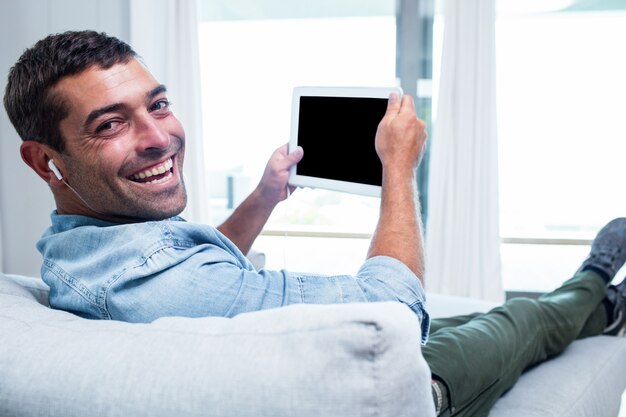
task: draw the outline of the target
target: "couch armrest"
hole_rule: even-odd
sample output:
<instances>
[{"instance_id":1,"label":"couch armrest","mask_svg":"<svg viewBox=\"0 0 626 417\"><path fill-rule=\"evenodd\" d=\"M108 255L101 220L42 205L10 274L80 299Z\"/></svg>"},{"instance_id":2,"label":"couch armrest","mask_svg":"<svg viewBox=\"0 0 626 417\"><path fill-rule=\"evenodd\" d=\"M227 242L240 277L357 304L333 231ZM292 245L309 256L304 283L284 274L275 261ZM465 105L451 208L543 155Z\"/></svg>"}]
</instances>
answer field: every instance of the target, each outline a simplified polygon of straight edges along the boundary
<instances>
[{"instance_id":1,"label":"couch armrest","mask_svg":"<svg viewBox=\"0 0 626 417\"><path fill-rule=\"evenodd\" d=\"M419 327L416 318L407 307L398 303L380 303L337 305L300 305L241 315L234 318L163 318L149 324L134 324L112 321L91 321L40 305L35 300L0 292L0 415L64 417L70 415L129 416L249 416L262 417L387 415L392 416L434 416L429 369L421 355Z\"/></svg>"},{"instance_id":2,"label":"couch armrest","mask_svg":"<svg viewBox=\"0 0 626 417\"><path fill-rule=\"evenodd\" d=\"M604 336L598 336L575 341L561 354L525 372L514 387L498 400L488 417L604 417L618 415L622 394L626 388L626 339L622 337ZM427 294L427 306L432 318L479 312L485 312L498 305L492 302L438 294Z\"/></svg>"}]
</instances>

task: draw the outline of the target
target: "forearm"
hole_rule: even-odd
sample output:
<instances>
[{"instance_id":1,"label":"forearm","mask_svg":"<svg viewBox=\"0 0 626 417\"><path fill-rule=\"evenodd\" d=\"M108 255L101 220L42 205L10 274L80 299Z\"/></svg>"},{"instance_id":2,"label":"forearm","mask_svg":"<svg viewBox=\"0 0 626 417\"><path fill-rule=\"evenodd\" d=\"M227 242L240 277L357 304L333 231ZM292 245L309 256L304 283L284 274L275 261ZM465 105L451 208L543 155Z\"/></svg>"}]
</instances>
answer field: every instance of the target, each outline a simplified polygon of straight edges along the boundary
<instances>
[{"instance_id":1,"label":"forearm","mask_svg":"<svg viewBox=\"0 0 626 417\"><path fill-rule=\"evenodd\" d=\"M217 228L222 233L226 236L246 255L269 218L276 205L275 203L269 203L261 197L258 188L237 207L229 218Z\"/></svg>"},{"instance_id":2,"label":"forearm","mask_svg":"<svg viewBox=\"0 0 626 417\"><path fill-rule=\"evenodd\" d=\"M288 154L288 146L285 144L274 151L266 167L262 178L259 184L251 194L235 209L233 213L218 229L234 243L243 253L247 254L255 240L263 228L277 204L281 201L289 197L290 192L294 192L294 187L287 184L290 167L300 161L303 155L303 150L299 147L292 152Z\"/></svg>"},{"instance_id":3,"label":"forearm","mask_svg":"<svg viewBox=\"0 0 626 417\"><path fill-rule=\"evenodd\" d=\"M427 135L424 122L416 117L413 100L410 96L403 96L401 100L392 93L389 100L386 112L378 127L376 138L376 149L383 166L383 176L380 215L368 253L368 258L382 255L392 257L404 263L423 283L424 269L424 261L422 231L416 182L416 170L423 152Z\"/></svg>"},{"instance_id":4,"label":"forearm","mask_svg":"<svg viewBox=\"0 0 626 417\"><path fill-rule=\"evenodd\" d=\"M411 173L391 172L383 172L383 184L381 200L380 217L372 239L368 253L368 258L375 256L389 256L399 260L412 270L423 283L424 269L424 256L422 230L422 225L419 208L418 195L414 169Z\"/></svg>"}]
</instances>

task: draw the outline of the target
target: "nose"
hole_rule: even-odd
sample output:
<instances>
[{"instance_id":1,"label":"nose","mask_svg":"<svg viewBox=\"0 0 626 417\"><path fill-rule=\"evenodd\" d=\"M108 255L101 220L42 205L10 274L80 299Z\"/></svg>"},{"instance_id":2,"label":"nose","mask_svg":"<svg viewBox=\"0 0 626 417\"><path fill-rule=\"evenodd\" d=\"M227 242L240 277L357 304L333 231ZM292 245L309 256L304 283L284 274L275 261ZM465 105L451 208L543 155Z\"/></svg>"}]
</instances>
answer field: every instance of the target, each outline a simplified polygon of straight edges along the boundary
<instances>
[{"instance_id":1,"label":"nose","mask_svg":"<svg viewBox=\"0 0 626 417\"><path fill-rule=\"evenodd\" d=\"M154 150L161 150L166 149L169 147L171 139L168 132L159 120L154 118L148 113L139 119L136 124L137 142L138 152L142 152Z\"/></svg>"}]
</instances>

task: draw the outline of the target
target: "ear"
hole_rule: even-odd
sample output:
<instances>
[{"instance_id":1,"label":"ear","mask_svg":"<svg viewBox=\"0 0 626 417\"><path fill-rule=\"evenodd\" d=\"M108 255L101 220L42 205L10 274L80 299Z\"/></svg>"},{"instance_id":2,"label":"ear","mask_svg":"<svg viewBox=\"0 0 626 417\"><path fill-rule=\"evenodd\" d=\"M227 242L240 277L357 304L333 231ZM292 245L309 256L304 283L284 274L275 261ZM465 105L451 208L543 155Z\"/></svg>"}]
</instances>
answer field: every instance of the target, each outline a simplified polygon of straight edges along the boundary
<instances>
[{"instance_id":1,"label":"ear","mask_svg":"<svg viewBox=\"0 0 626 417\"><path fill-rule=\"evenodd\" d=\"M20 153L23 160L31 169L47 183L51 186L57 186L64 185L63 181L58 179L48 166L48 161L54 157L57 154L47 146L38 142L29 140L23 142L20 148ZM59 165L60 158L55 158L55 164Z\"/></svg>"}]
</instances>

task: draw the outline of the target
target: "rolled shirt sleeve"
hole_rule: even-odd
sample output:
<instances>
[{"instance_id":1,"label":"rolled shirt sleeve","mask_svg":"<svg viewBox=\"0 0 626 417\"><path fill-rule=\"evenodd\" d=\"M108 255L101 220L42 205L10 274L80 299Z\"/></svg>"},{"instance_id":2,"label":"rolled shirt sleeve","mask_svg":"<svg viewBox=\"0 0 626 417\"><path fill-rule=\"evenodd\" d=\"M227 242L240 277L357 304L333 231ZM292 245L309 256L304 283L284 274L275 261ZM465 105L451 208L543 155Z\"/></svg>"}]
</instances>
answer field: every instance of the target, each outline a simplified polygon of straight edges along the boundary
<instances>
[{"instance_id":1,"label":"rolled shirt sleeve","mask_svg":"<svg viewBox=\"0 0 626 417\"><path fill-rule=\"evenodd\" d=\"M334 276L320 276L304 274L293 274L300 287L301 303L338 303L396 301L407 305L414 313L421 323L422 337L422 344L427 341L430 324L430 318L425 307L425 293L421 284L416 276L406 265L394 258L383 256L378 256L366 260L355 276L344 275Z\"/></svg>"}]
</instances>

